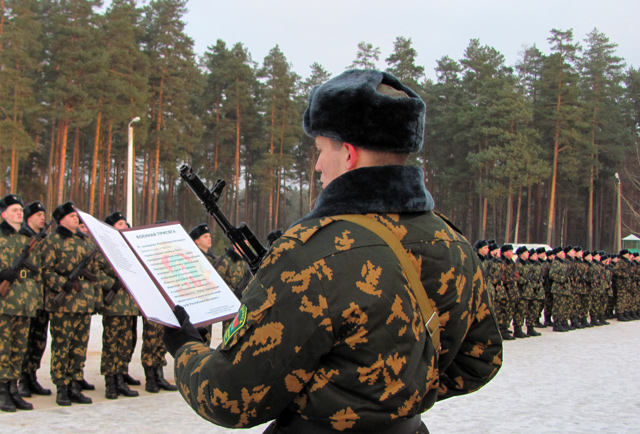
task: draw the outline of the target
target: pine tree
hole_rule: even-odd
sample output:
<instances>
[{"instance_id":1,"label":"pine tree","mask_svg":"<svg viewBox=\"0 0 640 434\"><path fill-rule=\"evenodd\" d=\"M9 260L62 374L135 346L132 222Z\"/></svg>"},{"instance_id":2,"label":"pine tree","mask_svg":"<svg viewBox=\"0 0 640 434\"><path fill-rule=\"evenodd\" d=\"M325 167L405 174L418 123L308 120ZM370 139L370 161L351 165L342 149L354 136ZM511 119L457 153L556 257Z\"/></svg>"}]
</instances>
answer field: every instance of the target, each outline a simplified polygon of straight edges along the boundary
<instances>
[{"instance_id":1,"label":"pine tree","mask_svg":"<svg viewBox=\"0 0 640 434\"><path fill-rule=\"evenodd\" d=\"M358 43L358 50L356 54L356 60L346 69L365 69L370 70L377 69L377 62L379 61L380 51L380 47L373 47L373 44L362 41Z\"/></svg>"}]
</instances>

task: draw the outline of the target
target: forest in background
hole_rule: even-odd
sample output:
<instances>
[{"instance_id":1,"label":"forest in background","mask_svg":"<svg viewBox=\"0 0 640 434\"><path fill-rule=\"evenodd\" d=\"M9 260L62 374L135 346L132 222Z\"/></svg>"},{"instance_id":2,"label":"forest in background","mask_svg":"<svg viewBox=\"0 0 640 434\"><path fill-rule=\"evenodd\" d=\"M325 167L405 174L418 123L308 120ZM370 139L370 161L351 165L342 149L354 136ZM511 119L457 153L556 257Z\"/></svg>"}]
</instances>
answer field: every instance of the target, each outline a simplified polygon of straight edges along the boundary
<instances>
[{"instance_id":1,"label":"forest in background","mask_svg":"<svg viewBox=\"0 0 640 434\"><path fill-rule=\"evenodd\" d=\"M135 165L134 226L149 224L161 219L178 220L188 229L208 219L204 209L179 176L177 166L188 162L209 187L220 177L228 182L219 202L232 223L246 222L262 241L272 228L286 228L309 210L319 192L312 139L304 134L301 124L310 88L332 77L320 64L312 64L307 78L296 74L277 44L259 63L242 43L219 40L200 57L193 52L193 40L184 32L186 0L154 0L139 8L133 0L115 0L102 12L100 0L0 0L0 167L5 175L0 194L18 193L28 202L41 200L49 211L68 200L99 218L125 208L128 123L137 116L142 119L134 125ZM445 56L437 61L437 80L426 79L411 40L399 35L385 60L388 70L421 95L427 106L424 150L412 157L412 163L421 167L437 208L459 227L470 241L488 237L500 242L566 244L610 250L614 247L618 185L622 187L622 235L640 232L640 73L615 54L617 45L596 29L581 37L568 30L551 29L547 55L536 45L525 48L515 65L507 65L499 50L472 39L460 60ZM364 41L359 44L351 68L373 69L382 56L380 49ZM219 251L224 242L217 229L213 236Z\"/></svg>"}]
</instances>

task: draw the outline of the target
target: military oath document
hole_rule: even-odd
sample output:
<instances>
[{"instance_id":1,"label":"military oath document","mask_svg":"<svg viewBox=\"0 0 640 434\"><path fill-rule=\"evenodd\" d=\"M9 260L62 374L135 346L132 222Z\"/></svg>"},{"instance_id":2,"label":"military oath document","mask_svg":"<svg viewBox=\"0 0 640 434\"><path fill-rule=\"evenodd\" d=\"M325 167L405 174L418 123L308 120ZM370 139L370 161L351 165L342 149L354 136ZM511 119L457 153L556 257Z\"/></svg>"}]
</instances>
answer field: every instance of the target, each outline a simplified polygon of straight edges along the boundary
<instances>
[{"instance_id":1,"label":"military oath document","mask_svg":"<svg viewBox=\"0 0 640 434\"><path fill-rule=\"evenodd\" d=\"M98 245L126 288L134 299L146 319L168 326L180 327L172 310L177 305L181 305L190 316L190 320L195 326L200 327L224 320L234 318L240 306L240 302L179 223L174 222L131 229L118 230L77 209L80 217L87 227Z\"/></svg>"}]
</instances>

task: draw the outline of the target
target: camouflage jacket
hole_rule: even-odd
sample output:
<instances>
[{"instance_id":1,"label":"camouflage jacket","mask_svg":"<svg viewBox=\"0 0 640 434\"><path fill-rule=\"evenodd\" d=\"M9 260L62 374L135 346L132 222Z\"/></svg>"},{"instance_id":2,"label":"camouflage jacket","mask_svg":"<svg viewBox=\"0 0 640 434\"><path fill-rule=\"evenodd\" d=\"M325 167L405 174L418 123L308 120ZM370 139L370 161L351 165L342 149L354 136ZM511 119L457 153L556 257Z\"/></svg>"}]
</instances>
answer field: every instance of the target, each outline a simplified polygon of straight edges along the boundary
<instances>
[{"instance_id":1,"label":"camouflage jacket","mask_svg":"<svg viewBox=\"0 0 640 434\"><path fill-rule=\"evenodd\" d=\"M552 281L551 292L558 295L571 295L571 288L569 276L569 266L566 261L556 257L552 262L549 272L549 279Z\"/></svg>"},{"instance_id":2,"label":"camouflage jacket","mask_svg":"<svg viewBox=\"0 0 640 434\"><path fill-rule=\"evenodd\" d=\"M237 254L231 246L225 253L215 261L215 265L216 270L221 277L239 299L242 297L242 290L245 288L239 288L239 285L248 267L246 263L239 254Z\"/></svg>"},{"instance_id":3,"label":"camouflage jacket","mask_svg":"<svg viewBox=\"0 0 640 434\"><path fill-rule=\"evenodd\" d=\"M502 277L504 272L504 265L502 260L498 259L492 258L489 265L489 280L493 286L495 293L495 300L508 300L509 296L503 283Z\"/></svg>"},{"instance_id":4,"label":"camouflage jacket","mask_svg":"<svg viewBox=\"0 0 640 434\"><path fill-rule=\"evenodd\" d=\"M518 277L517 275L516 264L512 259L502 258L502 283L507 293L510 300L515 301L519 298L519 292L517 282Z\"/></svg>"},{"instance_id":5,"label":"camouflage jacket","mask_svg":"<svg viewBox=\"0 0 640 434\"><path fill-rule=\"evenodd\" d=\"M551 266L551 261L547 260L545 260L540 262L541 264L541 280L545 293L549 293L551 289L551 281L549 277L549 273Z\"/></svg>"},{"instance_id":6,"label":"camouflage jacket","mask_svg":"<svg viewBox=\"0 0 640 434\"><path fill-rule=\"evenodd\" d=\"M543 265L537 261L530 261L527 265L527 271L525 289L521 296L524 298L530 300L540 300L544 299L544 292L542 279Z\"/></svg>"},{"instance_id":7,"label":"camouflage jacket","mask_svg":"<svg viewBox=\"0 0 640 434\"><path fill-rule=\"evenodd\" d=\"M7 293L4 298L0 296L0 314L32 317L36 316L36 311L42 308L42 291L40 281L40 273L32 271L27 268L24 268L19 271L20 276L20 280L16 280L10 285ZM21 253L31 237L18 232L10 225L5 220L0 225L0 270L5 270L11 268L15 260ZM28 258L38 268L39 262L36 248Z\"/></svg>"},{"instance_id":8,"label":"camouflage jacket","mask_svg":"<svg viewBox=\"0 0 640 434\"><path fill-rule=\"evenodd\" d=\"M54 232L43 242L42 261L42 275L44 283L45 297L45 310L52 312L68 312L93 313L96 305L96 288L94 283L87 279L79 279L80 289L68 292L63 303L60 307L54 303L54 298L62 289L67 280L67 276L75 267L91 250L93 246L87 238L72 232L62 226L58 226ZM88 268L91 273L98 275L98 268L96 260L93 260Z\"/></svg>"},{"instance_id":9,"label":"camouflage jacket","mask_svg":"<svg viewBox=\"0 0 640 434\"><path fill-rule=\"evenodd\" d=\"M129 316L138 315L139 311L136 304L125 287L121 285L114 291L114 295L110 304L105 303L105 298L107 297L114 285L119 279L117 275L101 251L96 258L99 269L99 285L102 295L102 301L101 306L97 307L97 311L104 316Z\"/></svg>"},{"instance_id":10,"label":"camouflage jacket","mask_svg":"<svg viewBox=\"0 0 640 434\"><path fill-rule=\"evenodd\" d=\"M577 260L575 263L574 279L573 279L575 287L574 288L574 293L581 295L585 295L588 294L590 287L590 268L588 262L583 260Z\"/></svg>"},{"instance_id":11,"label":"camouflage jacket","mask_svg":"<svg viewBox=\"0 0 640 434\"><path fill-rule=\"evenodd\" d=\"M243 295L241 307L220 348L212 350L200 343L187 343L178 350L175 367L176 381L184 398L203 417L219 425L242 428L258 425L287 413L297 413L325 427L341 431L381 429L399 418L411 417L429 409L436 400L471 392L486 384L502 365L502 344L495 316L490 306L477 257L468 242L426 207L427 198L420 169L389 166L395 175L378 173L380 168L357 169L339 177L323 190L311 215L291 228L273 244L259 271ZM365 213L374 197L397 214L368 214L386 225L402 242L440 316L442 349L438 354L425 330L417 303L393 251L378 236L361 226L345 221L334 222L329 216L347 213ZM407 180L403 170L414 170L420 174ZM354 198L350 197L360 184L370 192L359 190ZM402 191L388 191L402 185Z\"/></svg>"},{"instance_id":12,"label":"camouflage jacket","mask_svg":"<svg viewBox=\"0 0 640 434\"><path fill-rule=\"evenodd\" d=\"M520 259L518 259L515 264L516 269L515 276L516 281L518 290L518 298L525 298L529 299L532 298L532 290L531 283L529 279L530 276L531 264L528 260L524 261Z\"/></svg>"},{"instance_id":13,"label":"camouflage jacket","mask_svg":"<svg viewBox=\"0 0 640 434\"><path fill-rule=\"evenodd\" d=\"M621 258L613 267L613 283L616 293L631 291L632 282L631 275L631 262L625 258Z\"/></svg>"}]
</instances>

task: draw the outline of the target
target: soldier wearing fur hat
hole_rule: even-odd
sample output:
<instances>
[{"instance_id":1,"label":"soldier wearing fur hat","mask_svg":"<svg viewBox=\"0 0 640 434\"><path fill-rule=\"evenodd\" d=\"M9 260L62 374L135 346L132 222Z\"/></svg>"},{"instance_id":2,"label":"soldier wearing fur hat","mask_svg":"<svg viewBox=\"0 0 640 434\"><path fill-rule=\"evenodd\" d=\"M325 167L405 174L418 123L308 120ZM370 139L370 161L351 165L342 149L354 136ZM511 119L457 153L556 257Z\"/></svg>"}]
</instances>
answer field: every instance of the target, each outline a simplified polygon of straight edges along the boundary
<instances>
[{"instance_id":1,"label":"soldier wearing fur hat","mask_svg":"<svg viewBox=\"0 0 640 434\"><path fill-rule=\"evenodd\" d=\"M568 247L557 251L549 272L549 277L552 283L551 292L553 295L553 331L564 332L569 331L568 319L570 314L571 286L569 272L569 265L566 260L566 254L572 248Z\"/></svg>"},{"instance_id":2,"label":"soldier wearing fur hat","mask_svg":"<svg viewBox=\"0 0 640 434\"><path fill-rule=\"evenodd\" d=\"M613 270L613 278L616 296L616 314L618 321L626 322L635 319L632 314L632 284L633 286L632 273L631 252L625 248L619 251L619 259L616 263Z\"/></svg>"},{"instance_id":3,"label":"soldier wearing fur hat","mask_svg":"<svg viewBox=\"0 0 640 434\"><path fill-rule=\"evenodd\" d=\"M130 397L138 396L138 392L129 388L128 383L141 384L138 380L131 378L128 373L129 364L131 360L134 336L134 324L137 320L138 308L129 293L122 285L117 275L102 253L97 259L101 272L101 283L103 298L103 303L99 310L103 317L102 349L100 371L105 378L105 398L110 399L117 399L119 395ZM105 222L117 229L126 229L128 226L124 216L121 212L114 212L105 218ZM124 379L128 376L128 382Z\"/></svg>"},{"instance_id":4,"label":"soldier wearing fur hat","mask_svg":"<svg viewBox=\"0 0 640 434\"><path fill-rule=\"evenodd\" d=\"M41 362L47 343L49 319L49 314L44 308L44 297L41 278L35 282L39 285L42 299L41 307L37 309L36 314L30 321L29 333L27 349L22 364L22 371L18 385L21 396L29 398L32 394L41 395L51 395L51 390L43 387L37 380L37 370L41 367ZM36 201L24 206L24 221L20 229L19 233L30 239L41 233L46 225L46 210L40 201ZM43 243L39 243L31 255L39 264Z\"/></svg>"},{"instance_id":5,"label":"soldier wearing fur hat","mask_svg":"<svg viewBox=\"0 0 640 434\"><path fill-rule=\"evenodd\" d=\"M87 237L78 231L79 218L72 201L58 206L53 212L53 217L58 225L52 235L43 242L42 270L45 292L45 308L50 312L51 354L51 379L57 387L56 403L62 406L68 406L72 403L90 404L93 400L83 394L82 390L90 390L95 387L84 380L84 365L86 359L90 328L90 320L96 306L96 294L100 293L95 287L99 270L96 261L89 261L79 277L74 280L69 280L69 275L91 252L92 246Z\"/></svg>"},{"instance_id":6,"label":"soldier wearing fur hat","mask_svg":"<svg viewBox=\"0 0 640 434\"><path fill-rule=\"evenodd\" d=\"M501 334L503 339L508 340L516 339L511 334L509 330L512 322L514 309L514 295L517 290L515 276L515 263L513 260L513 246L510 244L503 244L500 248L500 257L498 260L500 267L498 275L498 282L495 286L496 292L495 307Z\"/></svg>"},{"instance_id":7,"label":"soldier wearing fur hat","mask_svg":"<svg viewBox=\"0 0 640 434\"><path fill-rule=\"evenodd\" d=\"M200 340L182 309L175 308L183 326L180 330L166 328L165 340L176 361L176 378L185 399L202 416L219 425L244 429L276 418L266 433L307 432L321 433L346 432L408 433L427 432L419 417L438 400L474 391L493 378L501 364L501 339L481 274L479 261L466 239L433 212L433 202L424 185L421 169L405 165L409 154L422 146L426 106L416 93L385 72L350 70L313 89L304 119L305 132L314 138L319 155L315 166L324 188L311 212L293 225L273 244L261 267L243 294L241 309L218 350L209 349ZM439 320L424 318L413 294L421 290L415 282L419 281L440 314ZM393 251L377 234L394 237L402 246ZM404 262L409 254L406 270L418 273L415 279L406 279L398 258ZM339 218L344 215L376 229Z\"/></svg>"},{"instance_id":8,"label":"soldier wearing fur hat","mask_svg":"<svg viewBox=\"0 0 640 434\"><path fill-rule=\"evenodd\" d=\"M212 239L210 229L205 222L194 227L189 233L190 237L202 252L205 257L215 269L217 258L211 249L212 243ZM212 324L202 329L207 331L204 337L206 345L211 345L212 333Z\"/></svg>"},{"instance_id":9,"label":"soldier wearing fur hat","mask_svg":"<svg viewBox=\"0 0 640 434\"><path fill-rule=\"evenodd\" d=\"M33 405L23 399L19 392L18 381L22 368L22 361L27 350L30 321L42 307L42 292L38 282L40 278L37 256L29 257L29 267L14 268L14 262L20 255L31 238L19 233L23 217L23 200L15 194L9 194L0 200L0 215L2 219L0 226L0 282L8 282L9 285L5 294L0 296L0 410L7 412L14 412L18 409L25 410L33 410Z\"/></svg>"},{"instance_id":10,"label":"soldier wearing fur hat","mask_svg":"<svg viewBox=\"0 0 640 434\"><path fill-rule=\"evenodd\" d=\"M215 254L211 250L212 243L212 239L211 234L209 227L205 222L196 226L189 232L189 236L191 237L194 242L203 253L209 262L215 267L215 263L217 258Z\"/></svg>"},{"instance_id":11,"label":"soldier wearing fur hat","mask_svg":"<svg viewBox=\"0 0 640 434\"><path fill-rule=\"evenodd\" d=\"M528 260L529 256L529 252L526 246L519 246L516 250L517 259L515 265L515 284L516 291L513 292L512 302L514 307L514 313L513 317L514 331L513 336L517 338L526 338L530 336L522 330L529 303L525 295L530 295L531 289L531 283L529 279L530 265Z\"/></svg>"}]
</instances>

